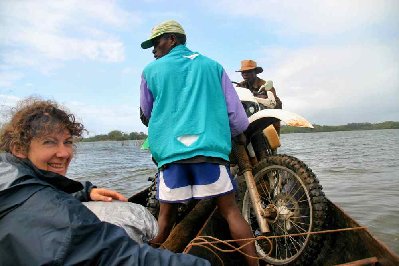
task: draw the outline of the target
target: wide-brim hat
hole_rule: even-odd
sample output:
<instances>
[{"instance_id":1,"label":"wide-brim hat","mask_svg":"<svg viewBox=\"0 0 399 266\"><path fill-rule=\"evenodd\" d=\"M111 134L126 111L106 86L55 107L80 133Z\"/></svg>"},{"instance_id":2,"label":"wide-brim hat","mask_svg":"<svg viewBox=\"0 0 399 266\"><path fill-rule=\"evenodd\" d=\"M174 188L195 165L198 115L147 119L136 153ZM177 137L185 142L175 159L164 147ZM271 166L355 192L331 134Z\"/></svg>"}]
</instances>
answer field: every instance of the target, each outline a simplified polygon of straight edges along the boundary
<instances>
[{"instance_id":1,"label":"wide-brim hat","mask_svg":"<svg viewBox=\"0 0 399 266\"><path fill-rule=\"evenodd\" d=\"M252 60L242 60L241 63L241 68L235 72L241 72L251 70L255 70L257 74L261 73L263 72L263 68L258 66L256 62Z\"/></svg>"},{"instance_id":2,"label":"wide-brim hat","mask_svg":"<svg viewBox=\"0 0 399 266\"><path fill-rule=\"evenodd\" d=\"M150 37L145 41L140 44L143 49L147 49L153 46L153 39L154 39L160 36L165 33L177 33L185 35L185 32L182 26L177 22L173 20L169 20L161 23L153 27Z\"/></svg>"}]
</instances>

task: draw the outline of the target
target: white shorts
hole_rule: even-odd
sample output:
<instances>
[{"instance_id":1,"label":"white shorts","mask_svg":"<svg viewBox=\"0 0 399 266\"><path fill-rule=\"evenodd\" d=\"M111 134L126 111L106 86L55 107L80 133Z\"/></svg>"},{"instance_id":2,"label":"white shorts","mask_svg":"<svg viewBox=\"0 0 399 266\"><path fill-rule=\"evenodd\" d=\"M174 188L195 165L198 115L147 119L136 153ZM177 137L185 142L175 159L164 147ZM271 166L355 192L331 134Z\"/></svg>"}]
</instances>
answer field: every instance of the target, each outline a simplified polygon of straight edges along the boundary
<instances>
[{"instance_id":1,"label":"white shorts","mask_svg":"<svg viewBox=\"0 0 399 266\"><path fill-rule=\"evenodd\" d=\"M235 190L236 184L232 177L229 166L212 163L202 162L204 163L171 163L164 169L159 171L157 181L157 197L160 202L169 202L173 203L178 202L182 202L193 198L196 199L200 199L218 196L229 193Z\"/></svg>"}]
</instances>

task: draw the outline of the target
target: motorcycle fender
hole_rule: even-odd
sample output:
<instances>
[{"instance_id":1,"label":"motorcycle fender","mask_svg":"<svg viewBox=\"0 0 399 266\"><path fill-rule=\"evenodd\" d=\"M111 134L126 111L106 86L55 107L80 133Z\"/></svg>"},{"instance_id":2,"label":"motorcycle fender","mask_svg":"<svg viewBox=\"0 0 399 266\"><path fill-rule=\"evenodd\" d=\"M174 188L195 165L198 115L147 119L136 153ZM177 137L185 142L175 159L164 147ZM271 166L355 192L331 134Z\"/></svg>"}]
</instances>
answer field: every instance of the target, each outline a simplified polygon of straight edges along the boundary
<instances>
[{"instance_id":1,"label":"motorcycle fender","mask_svg":"<svg viewBox=\"0 0 399 266\"><path fill-rule=\"evenodd\" d=\"M297 127L301 127L314 128L312 124L304 118L301 116L295 113L288 111L280 109L265 109L258 112L257 112L248 118L249 120L250 125L258 123L261 120L265 120L263 119L269 120L273 120L273 118L283 121L286 125Z\"/></svg>"},{"instance_id":2,"label":"motorcycle fender","mask_svg":"<svg viewBox=\"0 0 399 266\"><path fill-rule=\"evenodd\" d=\"M297 114L285 110L277 109L264 109L252 115L248 118L249 122L249 125L246 131L246 136L252 136L256 132L261 131L268 126L279 121L282 121L289 126L298 127L304 127L313 128L313 125L307 120L301 116Z\"/></svg>"}]
</instances>

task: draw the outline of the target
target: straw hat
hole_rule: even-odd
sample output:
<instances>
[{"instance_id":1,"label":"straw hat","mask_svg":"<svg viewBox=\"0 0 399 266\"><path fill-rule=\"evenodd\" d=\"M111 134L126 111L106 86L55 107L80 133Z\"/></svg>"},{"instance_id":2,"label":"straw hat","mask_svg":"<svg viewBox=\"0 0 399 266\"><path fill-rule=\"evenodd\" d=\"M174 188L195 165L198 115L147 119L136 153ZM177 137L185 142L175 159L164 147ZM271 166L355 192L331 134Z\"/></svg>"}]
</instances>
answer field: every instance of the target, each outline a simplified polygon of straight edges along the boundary
<instances>
[{"instance_id":1,"label":"straw hat","mask_svg":"<svg viewBox=\"0 0 399 266\"><path fill-rule=\"evenodd\" d=\"M255 69L256 73L258 74L263 72L263 68L262 67L258 67L256 62L252 60L242 60L241 62L241 66L240 70L235 71L237 72L241 72Z\"/></svg>"},{"instance_id":2,"label":"straw hat","mask_svg":"<svg viewBox=\"0 0 399 266\"><path fill-rule=\"evenodd\" d=\"M141 46L144 50L153 46L153 42L152 42L156 37L160 36L165 33L175 33L184 34L185 36L185 32L181 25L177 22L173 20L169 20L161 23L157 25L152 29L150 37L145 41L141 43Z\"/></svg>"}]
</instances>

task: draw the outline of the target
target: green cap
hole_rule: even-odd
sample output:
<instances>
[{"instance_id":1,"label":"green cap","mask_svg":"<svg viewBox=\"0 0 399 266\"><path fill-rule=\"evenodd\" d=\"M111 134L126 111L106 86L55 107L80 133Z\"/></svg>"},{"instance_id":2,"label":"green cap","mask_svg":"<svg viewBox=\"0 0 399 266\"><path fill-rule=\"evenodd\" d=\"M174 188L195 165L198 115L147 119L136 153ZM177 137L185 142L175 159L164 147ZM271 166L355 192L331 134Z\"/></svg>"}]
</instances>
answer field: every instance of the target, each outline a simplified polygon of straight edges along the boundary
<instances>
[{"instance_id":1,"label":"green cap","mask_svg":"<svg viewBox=\"0 0 399 266\"><path fill-rule=\"evenodd\" d=\"M181 25L177 22L173 20L169 20L161 23L152 29L150 37L145 41L140 44L143 49L147 49L153 46L153 39L165 33L175 33L184 34L185 36L185 32Z\"/></svg>"}]
</instances>

